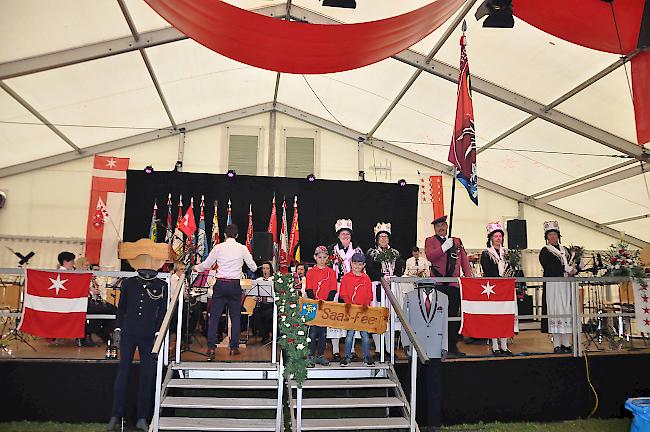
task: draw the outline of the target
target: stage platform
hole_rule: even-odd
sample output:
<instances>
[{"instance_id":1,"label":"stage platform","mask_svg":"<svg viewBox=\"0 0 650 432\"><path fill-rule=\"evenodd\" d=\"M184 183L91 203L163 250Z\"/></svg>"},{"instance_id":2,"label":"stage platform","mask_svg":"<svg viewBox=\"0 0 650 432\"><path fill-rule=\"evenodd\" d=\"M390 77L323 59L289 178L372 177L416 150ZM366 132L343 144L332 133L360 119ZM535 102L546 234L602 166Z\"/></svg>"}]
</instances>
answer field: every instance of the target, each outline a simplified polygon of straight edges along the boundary
<instances>
[{"instance_id":1,"label":"stage platform","mask_svg":"<svg viewBox=\"0 0 650 432\"><path fill-rule=\"evenodd\" d=\"M596 398L588 383L585 358L576 358L569 354L553 354L548 336L536 330L526 330L517 335L510 346L515 357L492 357L486 344L459 344L468 357L443 361L444 424L472 423L483 421L549 421L573 419L587 416L594 406ZM34 339L35 352L25 345L13 342L2 353L0 360L0 381L4 386L0 400L0 421L23 420L49 420L75 422L105 422L110 415L113 382L117 368L117 360L104 360L105 347L79 348L69 339L56 346L48 346L42 339ZM629 416L623 407L627 397L650 396L650 376L645 372L650 361L650 347L643 339L626 342L626 349L612 350L610 346L601 351L588 352L587 357L591 381L598 395L599 403L595 415L602 418ZM230 357L226 348L217 350L217 361L270 361L270 346L263 346L254 338L239 356ZM408 389L409 373L408 361L401 351L397 355L395 369L404 388ZM132 373L130 385L129 417L133 417L138 374ZM183 352L182 361L203 361L202 355ZM418 418L424 411L425 394L418 392ZM192 349L201 352L205 350L204 338L199 337L199 341L192 344ZM138 369L137 362L132 368L133 373Z\"/></svg>"}]
</instances>

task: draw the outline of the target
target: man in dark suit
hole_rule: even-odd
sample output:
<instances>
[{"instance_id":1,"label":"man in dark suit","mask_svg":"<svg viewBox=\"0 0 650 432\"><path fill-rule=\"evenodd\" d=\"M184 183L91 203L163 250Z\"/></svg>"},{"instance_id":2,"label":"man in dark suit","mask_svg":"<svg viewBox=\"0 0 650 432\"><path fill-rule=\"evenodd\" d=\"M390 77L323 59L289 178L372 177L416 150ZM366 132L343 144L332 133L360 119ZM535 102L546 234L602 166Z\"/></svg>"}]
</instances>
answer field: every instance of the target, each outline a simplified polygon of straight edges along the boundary
<instances>
[{"instance_id":1,"label":"man in dark suit","mask_svg":"<svg viewBox=\"0 0 650 432\"><path fill-rule=\"evenodd\" d=\"M129 370L137 347L140 358L140 365L136 429L148 432L149 427L148 422L152 405L151 397L156 364L152 352L156 335L160 328L166 311L168 291L167 284L164 280L157 278L157 271L140 269L138 275L124 280L121 287L121 294L116 319L116 335L115 339L119 339L120 355L120 362L114 386L113 406L111 418L108 427L108 431L115 431L120 429L120 420L124 415L126 401Z\"/></svg>"},{"instance_id":2,"label":"man in dark suit","mask_svg":"<svg viewBox=\"0 0 650 432\"><path fill-rule=\"evenodd\" d=\"M466 277L473 277L473 272L465 250L460 239L455 237L447 237L448 232L447 215L435 219L432 223L434 227L435 235L426 239L425 244L425 251L427 259L431 262L431 277L460 277L461 273ZM445 282L437 285L437 289L448 296L449 304L449 317L460 317L460 291L458 283ZM458 334L460 327L460 321L449 322L448 330L449 350L450 356L463 356L466 355L457 348Z\"/></svg>"}]
</instances>

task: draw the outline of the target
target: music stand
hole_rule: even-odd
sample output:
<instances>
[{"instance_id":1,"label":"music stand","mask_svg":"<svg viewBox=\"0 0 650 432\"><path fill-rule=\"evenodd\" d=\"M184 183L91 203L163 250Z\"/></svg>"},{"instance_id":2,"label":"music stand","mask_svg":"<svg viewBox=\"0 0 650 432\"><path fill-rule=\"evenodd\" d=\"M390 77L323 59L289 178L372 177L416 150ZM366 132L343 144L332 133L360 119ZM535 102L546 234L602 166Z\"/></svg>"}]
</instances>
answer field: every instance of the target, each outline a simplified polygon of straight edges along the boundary
<instances>
[{"instance_id":1,"label":"music stand","mask_svg":"<svg viewBox=\"0 0 650 432\"><path fill-rule=\"evenodd\" d=\"M273 302L274 300L275 302L273 284L272 280L266 281L262 281L252 280L252 286L245 294L246 296L271 298ZM263 346L267 346L276 341L272 340L267 343Z\"/></svg>"},{"instance_id":2,"label":"music stand","mask_svg":"<svg viewBox=\"0 0 650 432\"><path fill-rule=\"evenodd\" d=\"M0 337L6 341L16 341L20 343L23 343L30 347L35 353L37 350L18 329L20 318L13 319L9 318L8 320L9 322L13 321L13 326L10 325L10 331L6 334L0 335ZM25 277L19 277L17 281L17 286L23 286L23 290L20 290L19 307L18 312L22 311L24 306L24 298L25 294L24 290L25 282ZM23 266L20 264L19 268ZM3 330L7 327L3 327Z\"/></svg>"},{"instance_id":3,"label":"music stand","mask_svg":"<svg viewBox=\"0 0 650 432\"><path fill-rule=\"evenodd\" d=\"M191 294L189 291L192 288L202 288L206 289L206 296L207 294L209 276L209 270L197 274L194 280L190 281L192 273L192 269L189 265L185 274L186 282L188 289L188 295L185 301L187 305L186 324L185 335L188 342L186 349L181 348L181 353L185 352L189 352L206 357L208 357L206 353L190 349L191 345L191 338L189 325L191 312L190 307Z\"/></svg>"}]
</instances>

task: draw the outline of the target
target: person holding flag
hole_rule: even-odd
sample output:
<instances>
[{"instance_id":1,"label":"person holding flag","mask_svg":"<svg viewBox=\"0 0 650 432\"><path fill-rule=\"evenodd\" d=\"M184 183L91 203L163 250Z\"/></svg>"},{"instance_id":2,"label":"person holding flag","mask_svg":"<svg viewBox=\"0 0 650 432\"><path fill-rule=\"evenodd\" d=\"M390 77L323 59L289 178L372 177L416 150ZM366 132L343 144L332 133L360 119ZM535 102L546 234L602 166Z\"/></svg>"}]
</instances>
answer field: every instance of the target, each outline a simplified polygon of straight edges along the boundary
<instances>
[{"instance_id":1,"label":"person holding flag","mask_svg":"<svg viewBox=\"0 0 650 432\"><path fill-rule=\"evenodd\" d=\"M460 277L461 271L465 277L473 277L473 272L466 252L460 239L456 237L448 237L448 231L447 216L445 215L432 221L435 235L427 238L425 242L425 253L427 258L431 263L431 277ZM458 283L445 282L437 284L436 289L447 295L449 303L449 317L460 317L460 293ZM458 335L460 327L460 322L450 322L448 328L449 355L464 356L466 355L457 348Z\"/></svg>"}]
</instances>

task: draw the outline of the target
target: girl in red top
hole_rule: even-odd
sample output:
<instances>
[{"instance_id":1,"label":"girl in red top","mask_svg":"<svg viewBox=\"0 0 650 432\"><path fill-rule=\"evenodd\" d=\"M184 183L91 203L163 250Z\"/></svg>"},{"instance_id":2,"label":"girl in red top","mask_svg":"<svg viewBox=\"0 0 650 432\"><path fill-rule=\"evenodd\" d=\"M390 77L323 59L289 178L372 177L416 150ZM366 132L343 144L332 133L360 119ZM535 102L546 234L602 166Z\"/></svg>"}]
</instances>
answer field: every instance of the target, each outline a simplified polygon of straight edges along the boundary
<instances>
[{"instance_id":1,"label":"girl in red top","mask_svg":"<svg viewBox=\"0 0 650 432\"><path fill-rule=\"evenodd\" d=\"M326 246L318 246L315 251L314 256L316 262L316 266L310 269L306 274L305 291L308 298L318 300L333 301L337 291L337 281L336 272L331 268L326 266L329 256ZM320 364L325 366L329 365L329 361L324 357L327 327L310 326L310 352L307 364L307 367L314 367L315 364Z\"/></svg>"},{"instance_id":2,"label":"girl in red top","mask_svg":"<svg viewBox=\"0 0 650 432\"><path fill-rule=\"evenodd\" d=\"M372 283L368 275L364 273L365 261L365 254L357 252L353 255L351 261L351 271L342 277L339 295L339 301L356 305L369 306L373 300ZM370 354L370 337L368 332L364 331L360 331L362 349L365 365L371 367L375 365ZM350 364L355 334L355 330L348 330L345 343L345 356L340 364L343 368Z\"/></svg>"}]
</instances>

